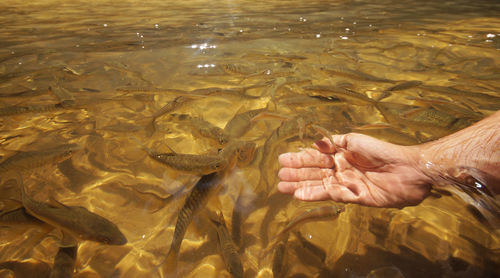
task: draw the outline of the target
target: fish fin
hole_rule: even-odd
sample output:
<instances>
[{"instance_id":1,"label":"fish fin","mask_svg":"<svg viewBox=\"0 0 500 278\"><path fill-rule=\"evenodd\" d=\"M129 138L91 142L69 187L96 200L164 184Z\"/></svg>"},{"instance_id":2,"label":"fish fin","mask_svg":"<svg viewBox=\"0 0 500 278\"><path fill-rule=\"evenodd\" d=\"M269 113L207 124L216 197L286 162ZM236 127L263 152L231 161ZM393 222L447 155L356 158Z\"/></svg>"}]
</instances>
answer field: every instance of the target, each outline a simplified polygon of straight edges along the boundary
<instances>
[{"instance_id":1,"label":"fish fin","mask_svg":"<svg viewBox=\"0 0 500 278\"><path fill-rule=\"evenodd\" d=\"M165 143L164 144L173 154L177 154L170 146Z\"/></svg>"},{"instance_id":2,"label":"fish fin","mask_svg":"<svg viewBox=\"0 0 500 278\"><path fill-rule=\"evenodd\" d=\"M21 174L18 171L17 175L18 173L19 180L19 184L21 192L21 200L23 203L29 199L27 199L28 197L26 191L25 192L24 182Z\"/></svg>"},{"instance_id":3,"label":"fish fin","mask_svg":"<svg viewBox=\"0 0 500 278\"><path fill-rule=\"evenodd\" d=\"M148 120L146 124L144 129L147 137L151 137L156 131L156 123L155 118L150 119L152 120L146 119Z\"/></svg>"},{"instance_id":4,"label":"fish fin","mask_svg":"<svg viewBox=\"0 0 500 278\"><path fill-rule=\"evenodd\" d=\"M22 201L10 198L8 198L0 201L0 216L6 213L20 208L23 207ZM6 204L6 201L12 202L10 204Z\"/></svg>"},{"instance_id":5,"label":"fish fin","mask_svg":"<svg viewBox=\"0 0 500 278\"><path fill-rule=\"evenodd\" d=\"M374 99L377 103L378 102L390 96L391 96L391 92L387 91L384 91Z\"/></svg>"},{"instance_id":6,"label":"fish fin","mask_svg":"<svg viewBox=\"0 0 500 278\"><path fill-rule=\"evenodd\" d=\"M56 208L68 208L68 206L64 205L64 204L58 201L52 196L50 196L49 199L48 205Z\"/></svg>"},{"instance_id":7,"label":"fish fin","mask_svg":"<svg viewBox=\"0 0 500 278\"><path fill-rule=\"evenodd\" d=\"M299 129L299 137L302 142L304 139L304 135L306 126L305 122L303 118L299 118L298 117L297 122Z\"/></svg>"},{"instance_id":8,"label":"fish fin","mask_svg":"<svg viewBox=\"0 0 500 278\"><path fill-rule=\"evenodd\" d=\"M156 152L155 152L150 148L143 144L140 140L133 136L129 136L129 140L130 139L136 142L140 145L142 149L146 151L149 155L155 155Z\"/></svg>"},{"instance_id":9,"label":"fish fin","mask_svg":"<svg viewBox=\"0 0 500 278\"><path fill-rule=\"evenodd\" d=\"M75 237L70 234L69 233L62 230L61 231L62 236L59 245L59 247L65 247L63 248L70 247L74 247L78 245L78 242Z\"/></svg>"},{"instance_id":10,"label":"fish fin","mask_svg":"<svg viewBox=\"0 0 500 278\"><path fill-rule=\"evenodd\" d=\"M217 226L220 225L225 225L225 222L224 217L222 213L222 211L218 210L219 211L204 210L203 213L211 222Z\"/></svg>"},{"instance_id":11,"label":"fish fin","mask_svg":"<svg viewBox=\"0 0 500 278\"><path fill-rule=\"evenodd\" d=\"M272 119L276 119L284 121L293 119L292 118L292 117L284 115L281 115L277 113L269 112L265 111L258 114L258 115L254 117L249 121L254 122L257 120L263 119L265 118Z\"/></svg>"}]
</instances>

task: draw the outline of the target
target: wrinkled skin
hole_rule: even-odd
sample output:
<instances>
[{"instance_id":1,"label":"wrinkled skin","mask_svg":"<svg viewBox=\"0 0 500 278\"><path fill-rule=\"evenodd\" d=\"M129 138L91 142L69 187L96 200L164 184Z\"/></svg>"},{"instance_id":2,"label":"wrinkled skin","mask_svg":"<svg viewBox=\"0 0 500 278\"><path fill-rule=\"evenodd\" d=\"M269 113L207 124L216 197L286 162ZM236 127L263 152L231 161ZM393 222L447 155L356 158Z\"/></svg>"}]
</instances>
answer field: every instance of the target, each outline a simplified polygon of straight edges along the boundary
<instances>
[{"instance_id":1,"label":"wrinkled skin","mask_svg":"<svg viewBox=\"0 0 500 278\"><path fill-rule=\"evenodd\" d=\"M419 204L430 192L430 178L426 176L417 164L419 153L419 149L391 144L368 136L355 133L332 136L332 141L326 138L316 142L313 148L308 148L296 153L285 153L279 156L279 160L281 167L279 174L280 181L277 189L284 194L292 194L298 199L308 201L331 200L340 202L355 203L368 206L381 207L400 207Z\"/></svg>"}]
</instances>

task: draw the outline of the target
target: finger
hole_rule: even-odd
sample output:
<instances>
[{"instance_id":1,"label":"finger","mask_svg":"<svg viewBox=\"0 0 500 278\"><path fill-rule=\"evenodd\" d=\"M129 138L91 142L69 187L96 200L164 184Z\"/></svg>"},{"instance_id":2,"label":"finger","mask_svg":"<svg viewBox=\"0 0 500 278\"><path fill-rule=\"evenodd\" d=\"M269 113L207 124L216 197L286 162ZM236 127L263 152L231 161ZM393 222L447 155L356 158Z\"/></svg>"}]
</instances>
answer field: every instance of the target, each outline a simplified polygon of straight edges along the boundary
<instances>
[{"instance_id":1,"label":"finger","mask_svg":"<svg viewBox=\"0 0 500 278\"><path fill-rule=\"evenodd\" d=\"M282 181L278 183L277 187L280 192L284 194L292 194L297 190L300 188L304 187L317 186L322 186L323 184L322 180L313 180L309 181L291 182L286 181Z\"/></svg>"},{"instance_id":2,"label":"finger","mask_svg":"<svg viewBox=\"0 0 500 278\"><path fill-rule=\"evenodd\" d=\"M305 201L322 201L331 199L329 194L325 189L325 187L321 186L313 186L315 187L301 188L299 189L294 192L294 197L300 200Z\"/></svg>"},{"instance_id":3,"label":"finger","mask_svg":"<svg viewBox=\"0 0 500 278\"><path fill-rule=\"evenodd\" d=\"M292 181L315 180L321 180L325 178L331 177L335 175L335 170L330 168L280 168L278 175L281 181Z\"/></svg>"},{"instance_id":4,"label":"finger","mask_svg":"<svg viewBox=\"0 0 500 278\"><path fill-rule=\"evenodd\" d=\"M332 168L334 164L333 160L332 155L326 154L319 151L315 149L308 148L300 152L292 153L284 153L279 156L279 162L282 167L296 168L309 167Z\"/></svg>"},{"instance_id":5,"label":"finger","mask_svg":"<svg viewBox=\"0 0 500 278\"><path fill-rule=\"evenodd\" d=\"M329 154L333 154L336 152L336 148L334 144L332 144L333 140L331 140L328 138L325 137L320 140L315 142L313 145L313 147L320 151L320 152Z\"/></svg>"},{"instance_id":6,"label":"finger","mask_svg":"<svg viewBox=\"0 0 500 278\"><path fill-rule=\"evenodd\" d=\"M355 194L347 188L341 185L337 184L331 184L326 187L324 186L316 186L299 188L299 189L295 191L294 195L297 199L307 201L314 201L327 200L329 199L337 202L352 203L359 203L359 196Z\"/></svg>"},{"instance_id":7,"label":"finger","mask_svg":"<svg viewBox=\"0 0 500 278\"><path fill-rule=\"evenodd\" d=\"M348 134L337 135L333 135L332 138L332 140L338 148L346 148L349 140L348 141L350 134L349 136L349 132Z\"/></svg>"}]
</instances>

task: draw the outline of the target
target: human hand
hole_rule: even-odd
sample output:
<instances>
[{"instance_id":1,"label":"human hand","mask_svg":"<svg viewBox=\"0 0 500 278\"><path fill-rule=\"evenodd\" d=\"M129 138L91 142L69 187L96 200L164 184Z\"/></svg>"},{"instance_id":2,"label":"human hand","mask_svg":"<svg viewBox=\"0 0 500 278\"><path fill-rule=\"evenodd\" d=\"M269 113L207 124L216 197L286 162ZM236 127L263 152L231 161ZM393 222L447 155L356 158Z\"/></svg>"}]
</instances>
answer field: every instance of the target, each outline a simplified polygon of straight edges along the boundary
<instances>
[{"instance_id":1,"label":"human hand","mask_svg":"<svg viewBox=\"0 0 500 278\"><path fill-rule=\"evenodd\" d=\"M292 194L298 199L308 201L331 200L341 202L354 203L377 207L400 207L419 204L430 193L430 178L426 176L418 166L419 148L404 146L388 143L362 134L350 133L348 134L332 136L332 141L324 138L314 144L315 149L309 148L296 153L285 153L280 155L279 162L282 167L279 172L278 191L287 194Z\"/></svg>"}]
</instances>

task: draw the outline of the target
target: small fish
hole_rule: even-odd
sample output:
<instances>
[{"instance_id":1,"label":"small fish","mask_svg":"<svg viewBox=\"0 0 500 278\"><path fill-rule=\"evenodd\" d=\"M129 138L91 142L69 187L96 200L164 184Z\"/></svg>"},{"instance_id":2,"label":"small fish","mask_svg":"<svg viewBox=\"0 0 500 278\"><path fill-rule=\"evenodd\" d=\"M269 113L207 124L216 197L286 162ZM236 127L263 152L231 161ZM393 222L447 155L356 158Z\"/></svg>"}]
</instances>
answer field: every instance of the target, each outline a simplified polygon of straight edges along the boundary
<instances>
[{"instance_id":1,"label":"small fish","mask_svg":"<svg viewBox=\"0 0 500 278\"><path fill-rule=\"evenodd\" d=\"M396 91L408 89L414 87L420 86L424 82L416 80L412 80L410 81L406 81L390 87L384 91Z\"/></svg>"},{"instance_id":2,"label":"small fish","mask_svg":"<svg viewBox=\"0 0 500 278\"><path fill-rule=\"evenodd\" d=\"M155 160L173 169L184 172L199 175L204 175L220 171L224 169L228 166L228 160L219 155L201 154L202 155L189 154L167 153L159 154L153 153L149 153L149 156Z\"/></svg>"},{"instance_id":3,"label":"small fish","mask_svg":"<svg viewBox=\"0 0 500 278\"><path fill-rule=\"evenodd\" d=\"M172 111L187 101L187 98L186 98L182 96L177 96L174 100L169 102L163 106L157 111L153 114L145 129L149 136L151 136L157 130L156 123L156 119L161 116Z\"/></svg>"},{"instance_id":4,"label":"small fish","mask_svg":"<svg viewBox=\"0 0 500 278\"><path fill-rule=\"evenodd\" d=\"M312 92L317 93L321 96L326 97L332 97L332 96L337 98L346 100L354 104L359 105L373 105L376 101L363 94L354 91L347 88L336 86L332 86L314 85L312 86L306 86L302 87L304 90ZM316 96L314 93L312 96Z\"/></svg>"},{"instance_id":5,"label":"small fish","mask_svg":"<svg viewBox=\"0 0 500 278\"><path fill-rule=\"evenodd\" d=\"M249 164L253 159L256 147L256 145L254 142L244 141L232 141L226 145L220 154L227 162L229 167L232 168L235 163L240 166L245 166Z\"/></svg>"},{"instance_id":6,"label":"small fish","mask_svg":"<svg viewBox=\"0 0 500 278\"><path fill-rule=\"evenodd\" d=\"M331 66L327 68L319 68L322 70L330 74L336 75L340 75L355 79L362 80L377 82L390 83L395 83L393 82L395 81L384 78L382 78L365 73L357 70L353 70L342 66Z\"/></svg>"},{"instance_id":7,"label":"small fish","mask_svg":"<svg viewBox=\"0 0 500 278\"><path fill-rule=\"evenodd\" d=\"M197 117L193 118L190 118L189 124L192 126L196 133L198 133L200 136L214 140L218 145L223 145L227 143L226 137L224 136L223 131L222 129L201 118Z\"/></svg>"},{"instance_id":8,"label":"small fish","mask_svg":"<svg viewBox=\"0 0 500 278\"><path fill-rule=\"evenodd\" d=\"M265 111L265 107L260 109L256 109L238 113L228 122L224 128L223 133L223 137L228 139L229 138L233 139L234 138L238 138L244 135L249 129L252 123L251 120L259 114Z\"/></svg>"},{"instance_id":9,"label":"small fish","mask_svg":"<svg viewBox=\"0 0 500 278\"><path fill-rule=\"evenodd\" d=\"M42 105L19 106L12 106L4 107L0 108L0 116L10 116L28 113L40 113L53 111L58 109L67 108L69 103L65 103L61 102L61 103Z\"/></svg>"},{"instance_id":10,"label":"small fish","mask_svg":"<svg viewBox=\"0 0 500 278\"><path fill-rule=\"evenodd\" d=\"M245 91L253 87L241 88L223 88L213 87L209 87L207 88L202 88L193 90L189 92L190 96L192 94L199 95L208 96L206 95L213 96L221 96L225 98L232 99L236 98L240 100L245 99L258 99L261 97L245 94Z\"/></svg>"},{"instance_id":11,"label":"small fish","mask_svg":"<svg viewBox=\"0 0 500 278\"><path fill-rule=\"evenodd\" d=\"M177 259L181 244L187 229L193 218L207 202L210 195L221 181L221 174L215 172L210 174L202 176L200 180L195 185L187 197L178 215L170 249L165 260L161 266L163 273L171 274L176 272Z\"/></svg>"},{"instance_id":12,"label":"small fish","mask_svg":"<svg viewBox=\"0 0 500 278\"><path fill-rule=\"evenodd\" d=\"M223 63L222 68L225 72L229 74L242 75L247 75L252 74L256 71L249 68L240 64L224 64Z\"/></svg>"},{"instance_id":13,"label":"small fish","mask_svg":"<svg viewBox=\"0 0 500 278\"><path fill-rule=\"evenodd\" d=\"M277 278L281 278L285 276L287 272L286 261L286 256L287 250L286 248L289 236L288 237L288 233L275 247L274 250L274 254L272 264L272 268L273 276Z\"/></svg>"},{"instance_id":14,"label":"small fish","mask_svg":"<svg viewBox=\"0 0 500 278\"><path fill-rule=\"evenodd\" d=\"M372 124L370 125L365 125L353 128L352 127L352 131L368 135L382 139L387 141L391 143L402 145L414 145L420 143L418 139L410 135L405 133L399 129L389 124Z\"/></svg>"},{"instance_id":15,"label":"small fish","mask_svg":"<svg viewBox=\"0 0 500 278\"><path fill-rule=\"evenodd\" d=\"M233 207L231 221L231 231L232 239L236 246L241 247L241 230L243 219L242 210L241 197L238 197Z\"/></svg>"},{"instance_id":16,"label":"small fish","mask_svg":"<svg viewBox=\"0 0 500 278\"><path fill-rule=\"evenodd\" d=\"M457 119L457 118L449 114L431 107L426 108L422 107L406 112L401 117L406 120L410 120L416 123L424 124L428 124L444 128L450 127Z\"/></svg>"},{"instance_id":17,"label":"small fish","mask_svg":"<svg viewBox=\"0 0 500 278\"><path fill-rule=\"evenodd\" d=\"M306 211L292 218L292 219L286 226L278 235L278 238L287 234L294 228L301 224L312 221L316 221L320 219L338 217L340 213L344 211L345 207L343 206L332 205L330 206L325 206L313 208Z\"/></svg>"},{"instance_id":18,"label":"small fish","mask_svg":"<svg viewBox=\"0 0 500 278\"><path fill-rule=\"evenodd\" d=\"M436 92L453 97L457 97L462 98L462 97L469 98L473 98L484 101L487 103L496 102L497 104L500 99L500 97L495 96L487 94L479 93L477 92L465 91L451 87L442 86L426 85L424 86L420 86L422 89Z\"/></svg>"},{"instance_id":19,"label":"small fish","mask_svg":"<svg viewBox=\"0 0 500 278\"><path fill-rule=\"evenodd\" d=\"M0 173L5 173L11 171L18 171L29 170L35 168L40 167L47 164L56 164L65 160L71 157L75 151L76 151L82 148L76 144L67 144L39 151L20 152L4 160L0 165Z\"/></svg>"},{"instance_id":20,"label":"small fish","mask_svg":"<svg viewBox=\"0 0 500 278\"><path fill-rule=\"evenodd\" d=\"M77 254L78 246L71 246L69 247L60 247L54 259L52 270L50 274L49 278L69 278L73 277L74 270Z\"/></svg>"},{"instance_id":21,"label":"small fish","mask_svg":"<svg viewBox=\"0 0 500 278\"><path fill-rule=\"evenodd\" d=\"M305 113L293 118L282 122L280 126L272 132L265 142L262 148L262 153L264 154L259 165L261 172L259 186L265 186L267 191L269 191L269 186L272 182L269 177L270 172L274 171L271 165L275 165L276 153L275 149L279 143L296 136L302 139L303 137L305 127L308 126L318 119L311 113Z\"/></svg>"},{"instance_id":22,"label":"small fish","mask_svg":"<svg viewBox=\"0 0 500 278\"><path fill-rule=\"evenodd\" d=\"M61 102L61 104L65 107L69 107L74 105L75 103L75 99L72 93L66 89L62 87L56 86L52 86L49 88L52 93L57 96L57 97Z\"/></svg>"},{"instance_id":23,"label":"small fish","mask_svg":"<svg viewBox=\"0 0 500 278\"><path fill-rule=\"evenodd\" d=\"M58 228L68 233L78 239L94 241L112 245L122 245L128 242L125 237L115 224L104 218L87 210L86 208L77 206L67 206L54 200L54 205L50 205L45 203L36 201L29 197L24 189L24 185L21 178L21 184L22 202L27 211L32 215L46 223Z\"/></svg>"},{"instance_id":24,"label":"small fish","mask_svg":"<svg viewBox=\"0 0 500 278\"><path fill-rule=\"evenodd\" d=\"M79 72L73 68L69 67L70 66L65 66L63 69L63 71L73 74L77 76L81 76L82 74L83 73Z\"/></svg>"},{"instance_id":25,"label":"small fish","mask_svg":"<svg viewBox=\"0 0 500 278\"><path fill-rule=\"evenodd\" d=\"M221 212L219 212L217 219L211 219L215 226L217 231L220 249L222 253L222 256L228 271L232 277L243 277L243 268L242 263L231 236L225 224L224 218Z\"/></svg>"}]
</instances>

